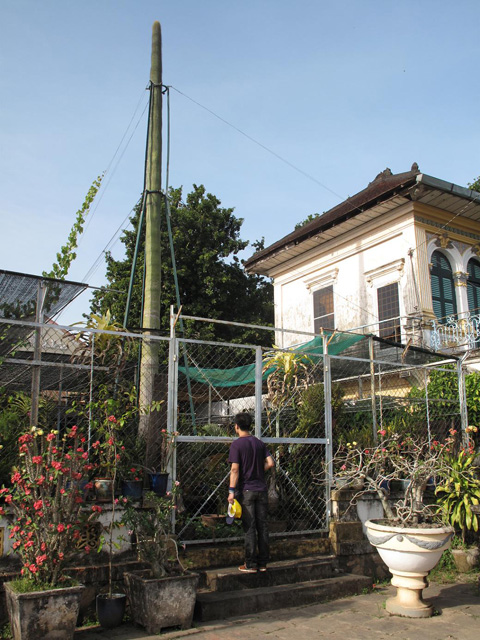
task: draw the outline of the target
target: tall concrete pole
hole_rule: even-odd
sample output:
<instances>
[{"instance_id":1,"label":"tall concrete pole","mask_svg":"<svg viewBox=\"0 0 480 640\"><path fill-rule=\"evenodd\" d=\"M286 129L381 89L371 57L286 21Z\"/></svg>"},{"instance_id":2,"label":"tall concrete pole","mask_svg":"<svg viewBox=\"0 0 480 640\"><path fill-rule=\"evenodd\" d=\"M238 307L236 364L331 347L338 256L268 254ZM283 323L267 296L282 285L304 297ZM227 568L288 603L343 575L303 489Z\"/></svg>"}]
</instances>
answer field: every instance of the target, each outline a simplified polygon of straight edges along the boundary
<instances>
[{"instance_id":1,"label":"tall concrete pole","mask_svg":"<svg viewBox=\"0 0 480 640\"><path fill-rule=\"evenodd\" d=\"M161 30L160 23L155 21L152 30L152 47L150 81L151 101L149 127L149 134L147 142L146 195L145 275L144 304L142 325L146 330L141 357L139 400L141 408L148 408L154 398L155 376L158 372L158 343L149 341L149 336L160 328L161 264L161 209L162 205L161 184L162 138L162 69ZM155 436L152 432L155 426L154 422L156 415L155 413L142 416L140 420L140 432L150 441Z\"/></svg>"}]
</instances>

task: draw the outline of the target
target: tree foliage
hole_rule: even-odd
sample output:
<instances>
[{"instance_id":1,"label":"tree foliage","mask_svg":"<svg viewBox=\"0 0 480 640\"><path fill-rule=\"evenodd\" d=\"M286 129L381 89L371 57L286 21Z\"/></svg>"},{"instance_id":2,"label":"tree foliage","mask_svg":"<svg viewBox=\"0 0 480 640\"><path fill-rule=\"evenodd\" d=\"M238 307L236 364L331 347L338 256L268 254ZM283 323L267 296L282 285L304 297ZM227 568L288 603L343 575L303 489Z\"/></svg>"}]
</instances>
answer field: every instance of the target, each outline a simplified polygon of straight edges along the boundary
<instances>
[{"instance_id":1,"label":"tree foliage","mask_svg":"<svg viewBox=\"0 0 480 640\"><path fill-rule=\"evenodd\" d=\"M472 190L479 192L480 192L480 176L473 181L473 183L468 183L468 187Z\"/></svg>"},{"instance_id":2,"label":"tree foliage","mask_svg":"<svg viewBox=\"0 0 480 640\"><path fill-rule=\"evenodd\" d=\"M240 239L240 231L243 220L233 216L233 208L224 208L215 196L206 192L204 186L193 185L193 189L183 202L181 189L170 189L170 217L182 310L187 315L254 324L271 325L273 320L273 286L261 276L246 274L238 254L248 246L248 241ZM140 215L140 202L135 208L131 220L132 228L124 230L121 240L125 246L126 256L124 260L115 260L109 252L106 257L108 290L95 291L91 306L92 313L103 314L109 309L113 320L123 325L126 301ZM162 216L161 243L162 268L161 281L161 332L167 334L169 327L169 307L176 304L176 297L170 248L164 210ZM256 342L267 339L260 332L248 329L234 331L221 325L214 326L206 323L197 323L193 326L186 324L186 334L200 339L223 338L239 341ZM144 234L142 234L138 259L134 277L131 307L127 324L130 329L141 327L141 302L144 261ZM262 245L261 241L253 244L257 248Z\"/></svg>"},{"instance_id":3,"label":"tree foliage","mask_svg":"<svg viewBox=\"0 0 480 640\"><path fill-rule=\"evenodd\" d=\"M296 230L306 225L321 216L318 212L313 214L309 214L304 220L300 222L295 225L295 230Z\"/></svg>"}]
</instances>

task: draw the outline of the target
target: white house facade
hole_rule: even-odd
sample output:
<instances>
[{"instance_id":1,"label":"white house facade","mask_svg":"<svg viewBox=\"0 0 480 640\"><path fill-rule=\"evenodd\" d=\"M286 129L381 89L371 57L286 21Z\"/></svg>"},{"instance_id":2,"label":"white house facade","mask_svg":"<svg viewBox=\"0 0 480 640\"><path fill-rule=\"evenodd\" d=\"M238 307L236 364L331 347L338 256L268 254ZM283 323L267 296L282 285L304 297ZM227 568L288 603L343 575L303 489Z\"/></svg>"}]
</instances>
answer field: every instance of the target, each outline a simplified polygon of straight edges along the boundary
<instances>
[{"instance_id":1,"label":"white house facade","mask_svg":"<svg viewBox=\"0 0 480 640\"><path fill-rule=\"evenodd\" d=\"M409 172L394 174L388 169L379 174L364 190L253 256L246 263L247 270L273 278L275 302L275 327L318 333L323 329L351 330L374 334L393 342L449 350L474 346L480 335L477 322L480 304L480 193L422 174L415 163ZM285 347L299 341L297 335L285 333L282 338Z\"/></svg>"}]
</instances>

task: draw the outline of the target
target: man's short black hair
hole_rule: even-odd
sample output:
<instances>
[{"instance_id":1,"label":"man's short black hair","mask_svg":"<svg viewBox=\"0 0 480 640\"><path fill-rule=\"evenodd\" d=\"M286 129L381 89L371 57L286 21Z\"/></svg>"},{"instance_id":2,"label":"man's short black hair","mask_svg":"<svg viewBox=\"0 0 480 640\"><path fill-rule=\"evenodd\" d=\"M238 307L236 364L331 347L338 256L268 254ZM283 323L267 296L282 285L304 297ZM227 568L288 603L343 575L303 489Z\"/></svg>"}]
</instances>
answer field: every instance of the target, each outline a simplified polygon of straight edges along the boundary
<instances>
[{"instance_id":1,"label":"man's short black hair","mask_svg":"<svg viewBox=\"0 0 480 640\"><path fill-rule=\"evenodd\" d=\"M243 412L236 414L234 419L237 426L243 431L250 431L252 423L252 418L250 414L246 412Z\"/></svg>"}]
</instances>

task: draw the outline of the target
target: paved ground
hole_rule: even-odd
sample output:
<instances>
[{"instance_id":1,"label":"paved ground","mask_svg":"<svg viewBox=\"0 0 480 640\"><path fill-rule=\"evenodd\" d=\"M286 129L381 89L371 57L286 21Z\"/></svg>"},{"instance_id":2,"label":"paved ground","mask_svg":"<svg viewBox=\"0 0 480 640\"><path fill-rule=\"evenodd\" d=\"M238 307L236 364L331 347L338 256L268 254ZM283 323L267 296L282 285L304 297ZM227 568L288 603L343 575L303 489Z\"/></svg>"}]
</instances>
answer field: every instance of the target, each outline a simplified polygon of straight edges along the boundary
<instances>
[{"instance_id":1,"label":"paved ground","mask_svg":"<svg viewBox=\"0 0 480 640\"><path fill-rule=\"evenodd\" d=\"M163 639L184 638L195 640L256 640L264 638L271 640L310 640L316 637L344 640L478 640L480 636L480 593L477 584L432 584L424 593L424 597L432 602L437 612L433 618L415 620L391 616L384 610L384 602L395 590L391 587L382 587L369 594L350 597L326 603L262 613L251 616L210 623L198 624L188 631L160 634ZM159 637L149 635L131 625L124 625L113 631L94 629L76 632L76 640L153 640Z\"/></svg>"}]
</instances>

